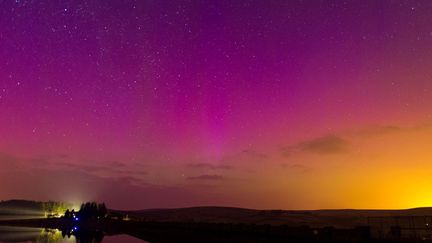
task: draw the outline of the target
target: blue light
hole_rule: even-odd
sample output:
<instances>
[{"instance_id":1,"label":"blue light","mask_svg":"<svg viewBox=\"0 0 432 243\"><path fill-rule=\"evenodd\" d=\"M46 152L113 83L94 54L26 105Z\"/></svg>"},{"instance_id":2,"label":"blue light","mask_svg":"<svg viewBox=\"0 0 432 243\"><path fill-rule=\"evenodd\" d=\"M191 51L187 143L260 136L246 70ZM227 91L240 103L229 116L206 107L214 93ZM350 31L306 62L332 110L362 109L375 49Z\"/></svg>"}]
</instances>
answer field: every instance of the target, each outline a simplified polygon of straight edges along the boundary
<instances>
[{"instance_id":1,"label":"blue light","mask_svg":"<svg viewBox=\"0 0 432 243\"><path fill-rule=\"evenodd\" d=\"M76 230L79 228L75 227L72 229Z\"/></svg>"},{"instance_id":2,"label":"blue light","mask_svg":"<svg viewBox=\"0 0 432 243\"><path fill-rule=\"evenodd\" d=\"M76 216L75 221L78 221L80 219L77 217Z\"/></svg>"}]
</instances>

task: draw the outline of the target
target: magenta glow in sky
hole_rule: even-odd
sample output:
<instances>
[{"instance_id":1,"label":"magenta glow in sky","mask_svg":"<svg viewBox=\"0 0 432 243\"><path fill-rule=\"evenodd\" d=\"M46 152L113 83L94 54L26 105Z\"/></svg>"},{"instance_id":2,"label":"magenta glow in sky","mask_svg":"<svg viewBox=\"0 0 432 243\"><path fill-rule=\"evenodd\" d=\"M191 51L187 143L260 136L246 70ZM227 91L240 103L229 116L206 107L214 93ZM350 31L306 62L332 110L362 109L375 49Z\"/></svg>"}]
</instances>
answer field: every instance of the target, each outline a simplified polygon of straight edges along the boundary
<instances>
[{"instance_id":1,"label":"magenta glow in sky","mask_svg":"<svg viewBox=\"0 0 432 243\"><path fill-rule=\"evenodd\" d=\"M428 1L110 1L40 1L18 0L0 2L0 192L0 198L16 198L68 200L92 199L106 201L109 206L120 208L170 207L200 205L226 205L263 208L296 208L349 207L348 202L331 195L344 195L327 175L339 175L355 170L356 166L363 163L353 151L369 156L372 149L358 142L359 130L385 130L389 127L411 131L418 126L429 122L431 114L432 14L432 3ZM313 177L329 182L325 196L315 192L309 185ZM366 202L358 207L380 205L376 202ZM324 171L320 168L329 163L336 167ZM282 193L287 196L282 200L274 200ZM375 171L383 169L379 161ZM317 151L318 157L307 157ZM300 188L293 188L292 184L301 184Z\"/></svg>"}]
</instances>

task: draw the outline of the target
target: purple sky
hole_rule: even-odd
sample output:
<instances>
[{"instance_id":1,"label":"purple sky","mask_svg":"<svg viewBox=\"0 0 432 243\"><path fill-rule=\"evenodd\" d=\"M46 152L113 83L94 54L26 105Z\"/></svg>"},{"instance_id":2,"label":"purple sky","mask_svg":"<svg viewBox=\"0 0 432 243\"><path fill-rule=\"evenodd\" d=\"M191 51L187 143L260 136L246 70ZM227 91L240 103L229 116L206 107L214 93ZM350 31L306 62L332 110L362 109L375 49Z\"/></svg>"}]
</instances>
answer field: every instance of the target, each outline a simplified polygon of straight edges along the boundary
<instances>
[{"instance_id":1,"label":"purple sky","mask_svg":"<svg viewBox=\"0 0 432 243\"><path fill-rule=\"evenodd\" d=\"M317 173L316 178L333 181L324 175L355 171L355 166L361 163L353 153L345 159L350 166L341 171L336 168L320 172L320 166L341 159L324 157L303 159L302 155L284 156L286 148L301 148L311 140L326 149L339 148L355 130L394 127L410 130L429 121L431 116L432 60L432 1L207 1L112 1L64 1L6 0L0 2L0 179L0 198L26 198L40 200L100 200L115 208L171 207L213 204L263 208L305 208L351 206L341 198L344 194L340 190L333 196L334 184L329 183L325 195L316 194L307 185L311 182L309 168ZM349 143L358 151L367 155L372 149ZM373 201L358 205L362 207L382 204ZM312 197L299 197L300 191L308 192ZM287 197L283 200L276 200L281 192ZM278 172L293 169L284 176ZM293 183L303 185L298 189L292 187ZM296 177L296 183L287 179ZM380 165L375 170L384 170Z\"/></svg>"}]
</instances>

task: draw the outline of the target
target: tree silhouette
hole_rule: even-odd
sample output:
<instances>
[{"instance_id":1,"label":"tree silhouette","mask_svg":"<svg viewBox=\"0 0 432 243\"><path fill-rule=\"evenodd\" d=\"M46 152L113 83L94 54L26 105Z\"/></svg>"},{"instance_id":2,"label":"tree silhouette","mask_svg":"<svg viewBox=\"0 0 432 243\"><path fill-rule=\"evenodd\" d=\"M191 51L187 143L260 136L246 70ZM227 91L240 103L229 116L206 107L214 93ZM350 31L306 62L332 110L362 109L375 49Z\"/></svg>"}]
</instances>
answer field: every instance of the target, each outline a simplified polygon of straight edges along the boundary
<instances>
[{"instance_id":1,"label":"tree silhouette","mask_svg":"<svg viewBox=\"0 0 432 243\"><path fill-rule=\"evenodd\" d=\"M70 213L69 209L67 209L64 215L65 218L71 218L71 211Z\"/></svg>"},{"instance_id":2,"label":"tree silhouette","mask_svg":"<svg viewBox=\"0 0 432 243\"><path fill-rule=\"evenodd\" d=\"M105 204L104 203L100 204L98 204L95 202L87 202L82 204L79 211L76 215L81 219L96 219L105 218L107 214L107 209Z\"/></svg>"}]
</instances>

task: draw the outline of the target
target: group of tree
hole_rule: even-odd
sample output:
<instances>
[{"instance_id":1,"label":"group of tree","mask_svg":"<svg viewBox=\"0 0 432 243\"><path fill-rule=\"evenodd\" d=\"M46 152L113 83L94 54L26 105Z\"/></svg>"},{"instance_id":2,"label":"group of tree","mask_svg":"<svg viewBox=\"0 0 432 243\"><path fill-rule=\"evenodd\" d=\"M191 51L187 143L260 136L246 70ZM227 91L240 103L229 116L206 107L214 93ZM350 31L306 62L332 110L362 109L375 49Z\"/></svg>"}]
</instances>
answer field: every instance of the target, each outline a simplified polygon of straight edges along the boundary
<instances>
[{"instance_id":1,"label":"group of tree","mask_svg":"<svg viewBox=\"0 0 432 243\"><path fill-rule=\"evenodd\" d=\"M76 217L76 213L74 209L71 210L67 209L63 217L66 218L72 218Z\"/></svg>"},{"instance_id":2,"label":"group of tree","mask_svg":"<svg viewBox=\"0 0 432 243\"><path fill-rule=\"evenodd\" d=\"M71 204L62 202L58 202L51 201L47 202L42 202L42 210L44 211L45 217L51 217L61 215L61 213L65 212L66 209L71 206Z\"/></svg>"},{"instance_id":3,"label":"group of tree","mask_svg":"<svg viewBox=\"0 0 432 243\"><path fill-rule=\"evenodd\" d=\"M74 217L85 220L86 219L99 219L104 218L107 216L107 212L108 212L105 204L103 203L99 204L95 202L88 202L81 204L80 210L77 213L73 210L66 210L66 212L64 216L66 218L72 218Z\"/></svg>"}]
</instances>

